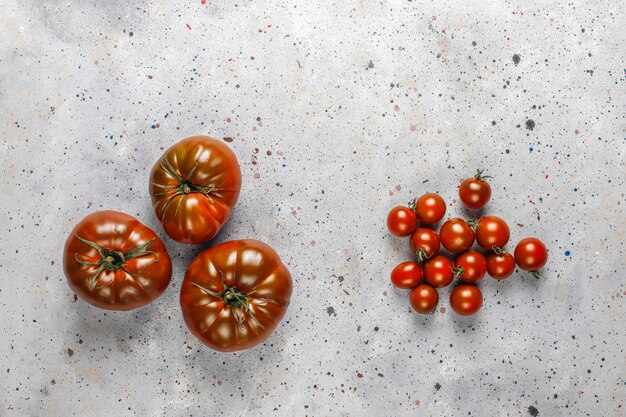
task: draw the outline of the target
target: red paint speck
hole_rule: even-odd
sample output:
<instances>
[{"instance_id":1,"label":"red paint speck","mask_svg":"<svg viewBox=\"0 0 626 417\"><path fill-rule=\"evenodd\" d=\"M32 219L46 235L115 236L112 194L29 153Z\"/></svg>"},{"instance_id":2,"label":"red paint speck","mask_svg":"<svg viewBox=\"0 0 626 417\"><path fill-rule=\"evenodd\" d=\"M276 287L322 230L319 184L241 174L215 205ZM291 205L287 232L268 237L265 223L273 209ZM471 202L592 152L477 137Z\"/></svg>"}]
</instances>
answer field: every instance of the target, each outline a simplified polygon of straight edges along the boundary
<instances>
[{"instance_id":1,"label":"red paint speck","mask_svg":"<svg viewBox=\"0 0 626 417\"><path fill-rule=\"evenodd\" d=\"M191 26L187 23L186 26L189 30L192 30Z\"/></svg>"},{"instance_id":2,"label":"red paint speck","mask_svg":"<svg viewBox=\"0 0 626 417\"><path fill-rule=\"evenodd\" d=\"M415 124L411 124L410 127L410 131L415 132L417 128L417 125Z\"/></svg>"},{"instance_id":3,"label":"red paint speck","mask_svg":"<svg viewBox=\"0 0 626 417\"><path fill-rule=\"evenodd\" d=\"M529 200L529 203L533 204L534 206L535 204L535 202L533 200Z\"/></svg>"},{"instance_id":4,"label":"red paint speck","mask_svg":"<svg viewBox=\"0 0 626 417\"><path fill-rule=\"evenodd\" d=\"M441 306L440 311L442 314L446 312L446 307L442 307Z\"/></svg>"},{"instance_id":5,"label":"red paint speck","mask_svg":"<svg viewBox=\"0 0 626 417\"><path fill-rule=\"evenodd\" d=\"M359 373L357 373L357 377L359 378L363 378L363 373L362 375L359 371Z\"/></svg>"},{"instance_id":6,"label":"red paint speck","mask_svg":"<svg viewBox=\"0 0 626 417\"><path fill-rule=\"evenodd\" d=\"M524 12L522 11L520 11L520 15L523 16L524 14Z\"/></svg>"},{"instance_id":7,"label":"red paint speck","mask_svg":"<svg viewBox=\"0 0 626 417\"><path fill-rule=\"evenodd\" d=\"M93 203L90 201L89 201L87 205L87 208L90 208L91 207Z\"/></svg>"},{"instance_id":8,"label":"red paint speck","mask_svg":"<svg viewBox=\"0 0 626 417\"><path fill-rule=\"evenodd\" d=\"M206 4L206 0L201 0L201 4L204 5Z\"/></svg>"},{"instance_id":9,"label":"red paint speck","mask_svg":"<svg viewBox=\"0 0 626 417\"><path fill-rule=\"evenodd\" d=\"M231 122L231 118L229 117L225 120L229 123Z\"/></svg>"}]
</instances>

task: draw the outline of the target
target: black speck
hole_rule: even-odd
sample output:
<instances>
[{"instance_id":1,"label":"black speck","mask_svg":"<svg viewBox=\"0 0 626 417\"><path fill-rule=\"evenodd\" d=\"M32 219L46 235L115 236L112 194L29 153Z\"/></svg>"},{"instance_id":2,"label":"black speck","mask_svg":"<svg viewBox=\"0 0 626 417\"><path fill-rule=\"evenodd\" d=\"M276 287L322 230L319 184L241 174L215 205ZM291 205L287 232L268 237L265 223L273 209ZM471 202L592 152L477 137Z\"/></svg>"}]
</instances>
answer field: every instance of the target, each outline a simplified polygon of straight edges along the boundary
<instances>
[{"instance_id":1,"label":"black speck","mask_svg":"<svg viewBox=\"0 0 626 417\"><path fill-rule=\"evenodd\" d=\"M56 380L54 379L52 379L51 382L52 385L55 385L56 384Z\"/></svg>"},{"instance_id":2,"label":"black speck","mask_svg":"<svg viewBox=\"0 0 626 417\"><path fill-rule=\"evenodd\" d=\"M525 122L525 124L526 128L532 131L533 130L534 130L536 124L535 123L532 119L530 119Z\"/></svg>"},{"instance_id":3,"label":"black speck","mask_svg":"<svg viewBox=\"0 0 626 417\"><path fill-rule=\"evenodd\" d=\"M534 417L538 416L539 412L534 406L529 406L528 409L528 414Z\"/></svg>"},{"instance_id":4,"label":"black speck","mask_svg":"<svg viewBox=\"0 0 626 417\"><path fill-rule=\"evenodd\" d=\"M491 122L494 127L496 125L496 121L493 121Z\"/></svg>"},{"instance_id":5,"label":"black speck","mask_svg":"<svg viewBox=\"0 0 626 417\"><path fill-rule=\"evenodd\" d=\"M476 40L475 42L474 40L472 43L472 46L476 46L477 44Z\"/></svg>"},{"instance_id":6,"label":"black speck","mask_svg":"<svg viewBox=\"0 0 626 417\"><path fill-rule=\"evenodd\" d=\"M439 391L441 387L441 384L440 383L436 383L434 387L436 391Z\"/></svg>"},{"instance_id":7,"label":"black speck","mask_svg":"<svg viewBox=\"0 0 626 417\"><path fill-rule=\"evenodd\" d=\"M370 69L374 68L374 63L370 60L367 66L368 69Z\"/></svg>"},{"instance_id":8,"label":"black speck","mask_svg":"<svg viewBox=\"0 0 626 417\"><path fill-rule=\"evenodd\" d=\"M333 316L333 315L337 316L336 315L334 308L331 306L332 307L327 307L327 312L329 316Z\"/></svg>"},{"instance_id":9,"label":"black speck","mask_svg":"<svg viewBox=\"0 0 626 417\"><path fill-rule=\"evenodd\" d=\"M342 276L338 276L338 280L339 282L343 282L345 278Z\"/></svg>"},{"instance_id":10,"label":"black speck","mask_svg":"<svg viewBox=\"0 0 626 417\"><path fill-rule=\"evenodd\" d=\"M70 348L68 348L67 351L68 356L71 357L74 355L74 351Z\"/></svg>"},{"instance_id":11,"label":"black speck","mask_svg":"<svg viewBox=\"0 0 626 417\"><path fill-rule=\"evenodd\" d=\"M134 34L131 30L129 33L129 37L132 37Z\"/></svg>"},{"instance_id":12,"label":"black speck","mask_svg":"<svg viewBox=\"0 0 626 417\"><path fill-rule=\"evenodd\" d=\"M514 65L518 65L521 59L520 55L516 54L514 54L512 58Z\"/></svg>"}]
</instances>

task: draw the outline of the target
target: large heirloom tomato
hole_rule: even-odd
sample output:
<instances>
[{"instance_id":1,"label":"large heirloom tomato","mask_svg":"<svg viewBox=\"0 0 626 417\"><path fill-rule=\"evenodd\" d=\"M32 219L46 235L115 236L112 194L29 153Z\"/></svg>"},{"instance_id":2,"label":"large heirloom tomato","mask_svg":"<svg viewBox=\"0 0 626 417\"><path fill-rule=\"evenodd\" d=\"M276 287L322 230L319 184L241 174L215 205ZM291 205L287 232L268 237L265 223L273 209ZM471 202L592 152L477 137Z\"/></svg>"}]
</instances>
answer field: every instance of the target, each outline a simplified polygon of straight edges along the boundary
<instances>
[{"instance_id":1,"label":"large heirloom tomato","mask_svg":"<svg viewBox=\"0 0 626 417\"><path fill-rule=\"evenodd\" d=\"M156 214L161 221L167 234L176 241L184 243L200 243L212 239L219 231L228 219L238 199L241 186L241 174L236 156L230 148L219 140L205 136L195 136L183 140L169 148L155 165L150 176L150 194Z\"/></svg>"},{"instance_id":2,"label":"large heirloom tomato","mask_svg":"<svg viewBox=\"0 0 626 417\"><path fill-rule=\"evenodd\" d=\"M66 242L64 253L64 270L70 287L80 298L97 307L110 310L130 310L146 305L161 295L169 284L173 272L170 258L163 243L152 230L133 217L124 213L113 211L99 211L88 216L75 226Z\"/></svg>"},{"instance_id":3,"label":"large heirloom tomato","mask_svg":"<svg viewBox=\"0 0 626 417\"><path fill-rule=\"evenodd\" d=\"M184 319L191 332L207 346L218 351L230 352L249 348L263 341L270 336L286 313L292 291L292 282L291 275L274 250L264 243L254 240L235 240L216 245L200 253L189 266L181 288L180 301Z\"/></svg>"}]
</instances>

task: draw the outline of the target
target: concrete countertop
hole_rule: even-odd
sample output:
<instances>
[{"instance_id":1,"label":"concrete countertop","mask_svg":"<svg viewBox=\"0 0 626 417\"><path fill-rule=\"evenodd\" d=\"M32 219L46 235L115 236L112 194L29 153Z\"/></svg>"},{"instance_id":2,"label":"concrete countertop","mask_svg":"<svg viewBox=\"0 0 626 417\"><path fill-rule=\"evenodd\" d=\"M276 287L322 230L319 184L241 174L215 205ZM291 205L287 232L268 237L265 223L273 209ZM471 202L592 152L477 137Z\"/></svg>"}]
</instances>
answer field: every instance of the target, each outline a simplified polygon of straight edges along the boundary
<instances>
[{"instance_id":1,"label":"concrete countertop","mask_svg":"<svg viewBox=\"0 0 626 417\"><path fill-rule=\"evenodd\" d=\"M626 407L625 329L626 140L626 15L623 1L437 2L419 0L303 1L64 1L0 0L0 120L1 124L0 285L0 416L602 416L624 416ZM167 238L153 213L147 189L149 171L163 150L183 138L202 133L226 140L241 160L243 190L231 220L213 242L252 237L274 246L292 272L295 286L292 304L282 324L266 343L245 352L224 355L205 348L185 329L178 303L178 290L188 263L209 244L188 247ZM448 202L448 214L469 217L456 199L457 182L480 168L488 169L494 194L485 212L504 217L512 227L512 243L532 235L546 241L551 257L541 280L519 271L502 283L486 277L481 286L486 300L480 314L466 319L453 314L448 303L449 287L441 291L441 307L430 317L411 312L407 293L392 288L388 275L395 264L410 259L407 242L389 235L384 222L389 209L427 191L440 192ZM130 313L103 312L75 298L62 273L62 246L73 225L89 213L104 209L120 210L137 217L163 237L175 264L172 284L157 302Z\"/></svg>"}]
</instances>

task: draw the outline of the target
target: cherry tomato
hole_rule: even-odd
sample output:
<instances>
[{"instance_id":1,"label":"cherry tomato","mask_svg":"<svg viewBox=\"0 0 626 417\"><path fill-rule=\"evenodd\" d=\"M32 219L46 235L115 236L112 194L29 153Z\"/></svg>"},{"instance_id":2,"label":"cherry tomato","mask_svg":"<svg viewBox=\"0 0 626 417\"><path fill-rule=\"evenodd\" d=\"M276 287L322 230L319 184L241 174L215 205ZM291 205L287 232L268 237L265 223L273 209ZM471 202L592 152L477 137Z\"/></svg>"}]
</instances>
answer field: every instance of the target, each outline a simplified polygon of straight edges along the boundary
<instances>
[{"instance_id":1,"label":"cherry tomato","mask_svg":"<svg viewBox=\"0 0 626 417\"><path fill-rule=\"evenodd\" d=\"M455 278L467 283L477 283L484 278L487 268L487 263L485 257L477 251L469 251L465 252L458 256L455 263Z\"/></svg>"},{"instance_id":2,"label":"cherry tomato","mask_svg":"<svg viewBox=\"0 0 626 417\"><path fill-rule=\"evenodd\" d=\"M270 336L277 327L287 310L292 292L292 280L291 275L274 250L264 243L254 240L236 240L215 245L202 252L191 262L181 286L180 303L184 320L192 334L209 347L217 351L230 352L246 349L263 341Z\"/></svg>"},{"instance_id":3,"label":"cherry tomato","mask_svg":"<svg viewBox=\"0 0 626 417\"><path fill-rule=\"evenodd\" d=\"M410 244L411 252L416 255L419 261L421 262L438 254L440 247L440 239L438 234L433 230L426 228L420 228L411 235Z\"/></svg>"},{"instance_id":4,"label":"cherry tomato","mask_svg":"<svg viewBox=\"0 0 626 417\"><path fill-rule=\"evenodd\" d=\"M168 286L172 273L171 260L161 239L149 228L130 215L114 211L100 211L89 215L76 225L66 241L64 252L64 269L69 285L78 297L97 307L109 310L130 310L146 305L160 296Z\"/></svg>"},{"instance_id":5,"label":"cherry tomato","mask_svg":"<svg viewBox=\"0 0 626 417\"><path fill-rule=\"evenodd\" d=\"M183 140L169 148L154 166L151 173L149 191L154 209L166 232L172 239L184 243L201 243L213 238L227 221L238 199L241 186L240 168L235 153L223 142L207 136L195 136Z\"/></svg>"},{"instance_id":6,"label":"cherry tomato","mask_svg":"<svg viewBox=\"0 0 626 417\"><path fill-rule=\"evenodd\" d=\"M434 193L428 193L419 197L414 203L416 212L419 220L424 224L432 224L441 220L444 216L446 212L446 204L442 197Z\"/></svg>"},{"instance_id":7,"label":"cherry tomato","mask_svg":"<svg viewBox=\"0 0 626 417\"><path fill-rule=\"evenodd\" d=\"M454 274L452 262L443 256L439 255L426 261L423 267L423 273L425 281L432 286L436 288L441 288L450 284L454 278Z\"/></svg>"},{"instance_id":8,"label":"cherry tomato","mask_svg":"<svg viewBox=\"0 0 626 417\"><path fill-rule=\"evenodd\" d=\"M391 233L399 237L403 237L411 235L417 227L418 221L416 214L409 207L403 206L397 206L390 211L387 218L387 227Z\"/></svg>"},{"instance_id":9,"label":"cherry tomato","mask_svg":"<svg viewBox=\"0 0 626 417\"><path fill-rule=\"evenodd\" d=\"M484 180L491 177L482 175L483 171L478 170L476 176L462 180L459 187L459 195L460 199L468 208L475 209L479 209L485 206L491 197L491 186Z\"/></svg>"},{"instance_id":10,"label":"cherry tomato","mask_svg":"<svg viewBox=\"0 0 626 417\"><path fill-rule=\"evenodd\" d=\"M515 261L512 255L499 248L487 257L487 271L490 276L498 280L503 280L509 277L514 272L515 266Z\"/></svg>"},{"instance_id":11,"label":"cherry tomato","mask_svg":"<svg viewBox=\"0 0 626 417\"><path fill-rule=\"evenodd\" d=\"M468 250L473 244L475 237L475 233L465 221L459 218L453 218L446 221L442 226L439 234L442 245L448 250L452 252L462 252Z\"/></svg>"},{"instance_id":12,"label":"cherry tomato","mask_svg":"<svg viewBox=\"0 0 626 417\"><path fill-rule=\"evenodd\" d=\"M505 221L498 217L494 216L487 216L478 221L475 228L475 232L476 242L483 248L487 250L491 250L495 247L501 248L509 241L510 235L510 231L508 226Z\"/></svg>"},{"instance_id":13,"label":"cherry tomato","mask_svg":"<svg viewBox=\"0 0 626 417\"><path fill-rule=\"evenodd\" d=\"M450 295L450 304L453 310L458 314L463 316L467 316L475 314L481 308L483 299L481 291L474 285L460 285L453 289Z\"/></svg>"},{"instance_id":14,"label":"cherry tomato","mask_svg":"<svg viewBox=\"0 0 626 417\"><path fill-rule=\"evenodd\" d=\"M420 284L422 277L422 269L419 264L409 261L398 264L392 271L391 274L391 280L394 286L403 289L411 289L416 287Z\"/></svg>"},{"instance_id":15,"label":"cherry tomato","mask_svg":"<svg viewBox=\"0 0 626 417\"><path fill-rule=\"evenodd\" d=\"M429 314L433 312L437 306L439 300L439 296L437 292L433 287L429 285L423 284L414 289L410 297L410 302L413 309L417 312L423 314Z\"/></svg>"},{"instance_id":16,"label":"cherry tomato","mask_svg":"<svg viewBox=\"0 0 626 417\"><path fill-rule=\"evenodd\" d=\"M533 272L535 273L546 264L548 256L547 250L544 244L539 239L533 238L525 238L520 241L515 248L514 255L515 261L520 268L524 270Z\"/></svg>"}]
</instances>

